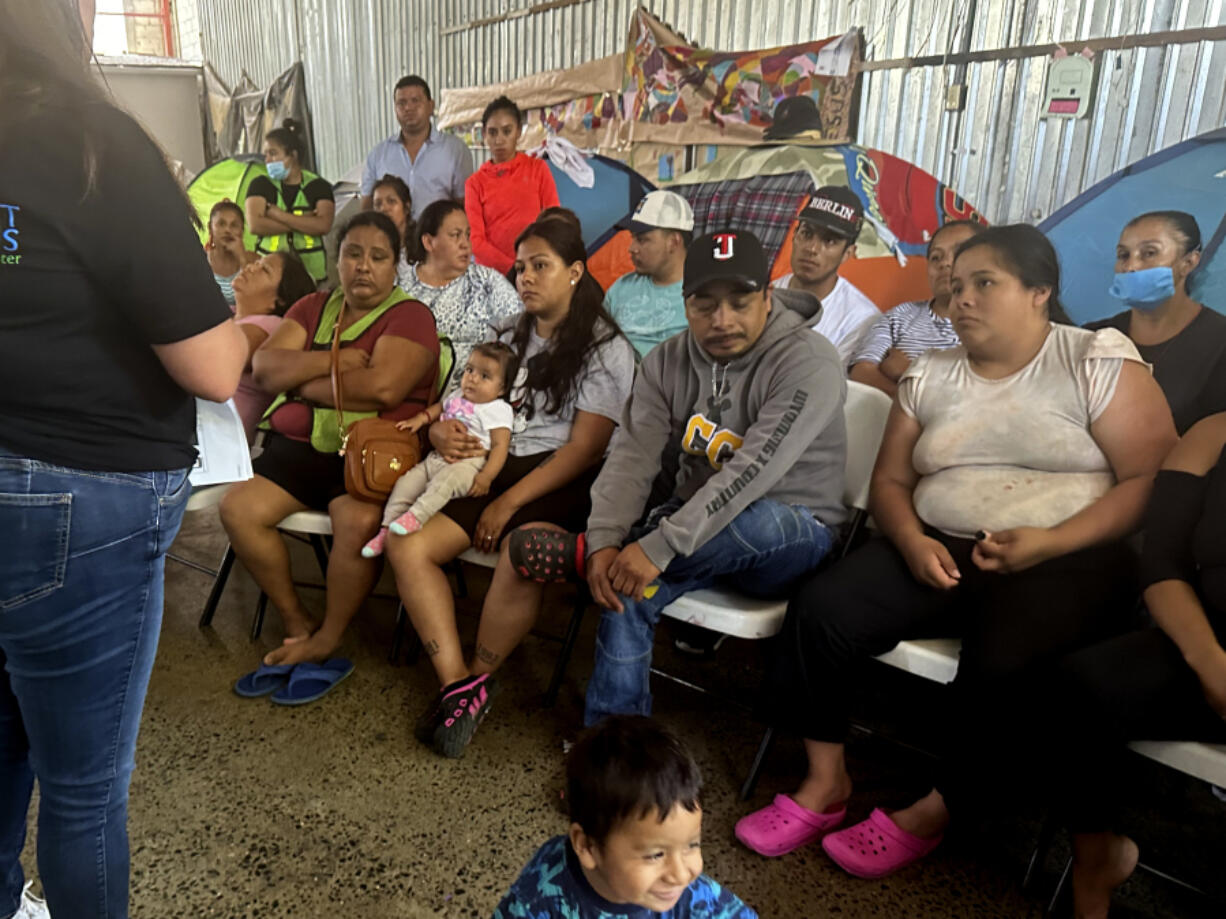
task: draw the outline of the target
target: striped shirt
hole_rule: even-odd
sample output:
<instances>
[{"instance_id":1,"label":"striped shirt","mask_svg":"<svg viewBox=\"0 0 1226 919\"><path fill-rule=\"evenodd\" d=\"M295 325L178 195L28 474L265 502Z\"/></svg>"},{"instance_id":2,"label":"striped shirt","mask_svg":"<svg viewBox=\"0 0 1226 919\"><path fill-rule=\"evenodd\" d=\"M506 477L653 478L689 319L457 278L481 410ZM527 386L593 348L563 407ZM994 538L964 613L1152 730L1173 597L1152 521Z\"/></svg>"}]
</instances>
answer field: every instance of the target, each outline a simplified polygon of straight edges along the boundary
<instances>
[{"instance_id":1,"label":"striped shirt","mask_svg":"<svg viewBox=\"0 0 1226 919\"><path fill-rule=\"evenodd\" d=\"M903 302L888 311L868 327L850 364L869 362L875 365L881 362L890 348L896 348L912 360L928 350L944 350L958 346L960 342L949 318L937 317L926 300Z\"/></svg>"},{"instance_id":2,"label":"striped shirt","mask_svg":"<svg viewBox=\"0 0 1226 919\"><path fill-rule=\"evenodd\" d=\"M235 296L233 290L232 284L238 273L228 276L224 276L214 272L214 278L225 300L233 309L235 305Z\"/></svg>"}]
</instances>

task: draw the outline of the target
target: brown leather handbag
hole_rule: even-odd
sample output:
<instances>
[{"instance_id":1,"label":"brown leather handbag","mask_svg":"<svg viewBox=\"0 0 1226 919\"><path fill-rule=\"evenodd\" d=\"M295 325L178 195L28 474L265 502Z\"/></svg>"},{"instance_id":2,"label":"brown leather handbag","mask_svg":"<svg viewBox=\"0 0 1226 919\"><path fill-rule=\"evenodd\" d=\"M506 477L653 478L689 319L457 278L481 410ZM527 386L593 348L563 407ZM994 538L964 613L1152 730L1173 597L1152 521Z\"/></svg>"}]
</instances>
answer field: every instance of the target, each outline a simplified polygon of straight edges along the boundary
<instances>
[{"instance_id":1,"label":"brown leather handbag","mask_svg":"<svg viewBox=\"0 0 1226 919\"><path fill-rule=\"evenodd\" d=\"M340 320L338 316L331 347L331 383L344 459L344 482L347 493L358 500L381 504L385 502L398 478L419 462L422 455L421 443L418 435L398 430L394 422L376 417L359 419L346 431L344 420L342 376L339 370Z\"/></svg>"}]
</instances>

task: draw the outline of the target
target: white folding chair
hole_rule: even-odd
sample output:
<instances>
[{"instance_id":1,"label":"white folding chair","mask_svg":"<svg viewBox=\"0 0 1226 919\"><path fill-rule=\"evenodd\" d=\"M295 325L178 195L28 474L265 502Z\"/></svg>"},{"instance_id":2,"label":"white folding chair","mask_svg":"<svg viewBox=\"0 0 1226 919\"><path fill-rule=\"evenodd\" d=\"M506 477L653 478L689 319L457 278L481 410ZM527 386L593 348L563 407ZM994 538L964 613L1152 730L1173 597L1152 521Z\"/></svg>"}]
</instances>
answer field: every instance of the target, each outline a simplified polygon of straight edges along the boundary
<instances>
[{"instance_id":1,"label":"white folding chair","mask_svg":"<svg viewBox=\"0 0 1226 919\"><path fill-rule=\"evenodd\" d=\"M841 550L844 555L862 528L866 519L871 475L891 405L891 399L878 389L849 380L844 412L847 434L847 454L843 502L852 511L850 525ZM787 599L764 600L747 597L725 587L714 587L688 593L680 597L662 611L662 615L738 638L759 639L772 637L781 629L787 609Z\"/></svg>"},{"instance_id":2,"label":"white folding chair","mask_svg":"<svg viewBox=\"0 0 1226 919\"><path fill-rule=\"evenodd\" d=\"M1133 752L1175 771L1220 787L1226 787L1226 744L1218 744L1184 741L1136 741L1128 745ZM961 642L957 638L902 641L894 649L877 657L878 661L924 679L946 684L952 682L957 672ZM1022 884L1024 890L1029 887L1038 867L1044 862L1056 831L1056 825L1050 814L1041 827L1037 844L1030 858ZM1071 857L1066 864L1051 899L1048 912L1053 912L1067 882L1071 866ZM1170 878L1182 886L1211 899L1210 895L1181 880Z\"/></svg>"}]
</instances>

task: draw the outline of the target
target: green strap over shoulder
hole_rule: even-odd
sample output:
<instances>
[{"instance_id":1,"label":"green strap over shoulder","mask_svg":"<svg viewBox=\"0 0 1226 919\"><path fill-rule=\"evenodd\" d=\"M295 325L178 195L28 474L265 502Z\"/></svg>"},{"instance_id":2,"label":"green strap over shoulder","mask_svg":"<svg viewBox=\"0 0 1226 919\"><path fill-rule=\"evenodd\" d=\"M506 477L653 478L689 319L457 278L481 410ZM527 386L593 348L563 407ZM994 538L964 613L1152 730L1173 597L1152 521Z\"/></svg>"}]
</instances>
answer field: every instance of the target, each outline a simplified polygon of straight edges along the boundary
<instances>
[{"instance_id":1,"label":"green strap over shoulder","mask_svg":"<svg viewBox=\"0 0 1226 919\"><path fill-rule=\"evenodd\" d=\"M313 448L320 453L338 453L341 447L336 410L330 406L312 405L312 426L310 441ZM344 292L338 288L330 295L325 304L311 344L311 350L330 350L333 332L344 305ZM387 298L341 332L340 342L353 341L362 334L389 309L400 303L412 299L396 285ZM269 420L276 410L291 399L287 393L281 393L273 401L261 420L260 428L270 430ZM346 410L345 415L349 427L358 420L377 416L378 412L357 412Z\"/></svg>"}]
</instances>

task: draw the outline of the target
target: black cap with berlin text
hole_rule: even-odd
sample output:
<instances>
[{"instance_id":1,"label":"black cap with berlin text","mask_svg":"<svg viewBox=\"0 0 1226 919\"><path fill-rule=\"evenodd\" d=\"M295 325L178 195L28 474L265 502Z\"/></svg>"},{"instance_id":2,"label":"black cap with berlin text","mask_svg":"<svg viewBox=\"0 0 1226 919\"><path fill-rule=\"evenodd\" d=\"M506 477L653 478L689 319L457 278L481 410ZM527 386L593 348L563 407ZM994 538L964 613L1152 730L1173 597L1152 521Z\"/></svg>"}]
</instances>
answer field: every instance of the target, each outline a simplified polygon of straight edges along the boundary
<instances>
[{"instance_id":1,"label":"black cap with berlin text","mask_svg":"<svg viewBox=\"0 0 1226 919\"><path fill-rule=\"evenodd\" d=\"M769 278L769 265L761 243L753 233L746 231L722 230L699 237L688 248L684 267L683 296L689 297L705 285L715 281L735 282L751 292L766 289Z\"/></svg>"},{"instance_id":2,"label":"black cap with berlin text","mask_svg":"<svg viewBox=\"0 0 1226 919\"><path fill-rule=\"evenodd\" d=\"M830 185L819 188L813 195L810 201L798 215L797 219L829 230L844 238L855 241L862 227L864 211L863 206L856 192L845 186Z\"/></svg>"}]
</instances>

